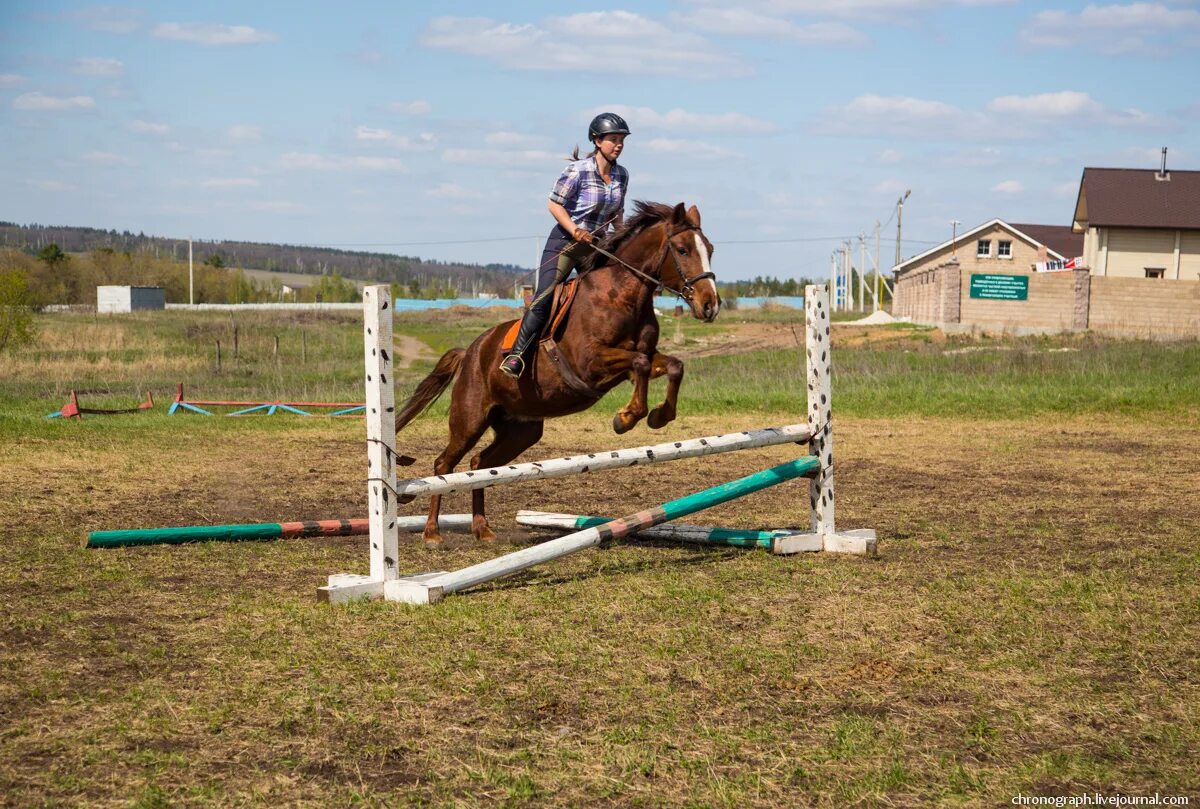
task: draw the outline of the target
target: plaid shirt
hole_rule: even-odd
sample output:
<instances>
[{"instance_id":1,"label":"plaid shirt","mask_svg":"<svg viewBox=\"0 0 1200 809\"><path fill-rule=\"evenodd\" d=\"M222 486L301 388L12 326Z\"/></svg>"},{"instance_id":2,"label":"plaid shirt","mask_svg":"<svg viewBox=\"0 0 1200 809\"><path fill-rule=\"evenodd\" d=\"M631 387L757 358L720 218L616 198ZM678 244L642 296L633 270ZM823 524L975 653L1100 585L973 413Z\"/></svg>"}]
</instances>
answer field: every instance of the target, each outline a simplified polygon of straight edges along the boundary
<instances>
[{"instance_id":1,"label":"plaid shirt","mask_svg":"<svg viewBox=\"0 0 1200 809\"><path fill-rule=\"evenodd\" d=\"M603 225L623 211L625 195L629 179L628 171L619 164L612 164L610 172L612 183L607 185L599 173L594 156L569 163L550 194L550 200L563 205L575 225L594 233Z\"/></svg>"}]
</instances>

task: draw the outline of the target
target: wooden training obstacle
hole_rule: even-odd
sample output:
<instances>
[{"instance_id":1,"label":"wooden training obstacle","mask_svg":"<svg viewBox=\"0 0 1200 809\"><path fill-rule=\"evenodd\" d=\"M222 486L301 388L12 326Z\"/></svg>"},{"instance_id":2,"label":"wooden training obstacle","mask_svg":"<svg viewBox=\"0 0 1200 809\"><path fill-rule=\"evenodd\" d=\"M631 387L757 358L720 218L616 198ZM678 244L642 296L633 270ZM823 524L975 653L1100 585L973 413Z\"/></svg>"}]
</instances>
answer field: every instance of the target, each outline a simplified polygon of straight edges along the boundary
<instances>
[{"instance_id":1,"label":"wooden training obstacle","mask_svg":"<svg viewBox=\"0 0 1200 809\"><path fill-rule=\"evenodd\" d=\"M395 452L395 394L392 377L392 305L388 286L371 286L364 289L364 343L368 464L369 574L333 574L318 594L333 604L368 597L418 604L432 604L447 595L598 544L605 539L626 536L803 475L810 477L809 496L811 531L789 535L794 548L874 555L877 546L873 529L836 532L832 455L830 330L828 296L823 287L806 287L807 423L501 467L398 481L395 468L412 460ZM583 528L571 534L457 571L401 576L398 570L397 505L417 497L483 488L496 485L650 464L784 443L809 443L809 456L618 519Z\"/></svg>"}]
</instances>

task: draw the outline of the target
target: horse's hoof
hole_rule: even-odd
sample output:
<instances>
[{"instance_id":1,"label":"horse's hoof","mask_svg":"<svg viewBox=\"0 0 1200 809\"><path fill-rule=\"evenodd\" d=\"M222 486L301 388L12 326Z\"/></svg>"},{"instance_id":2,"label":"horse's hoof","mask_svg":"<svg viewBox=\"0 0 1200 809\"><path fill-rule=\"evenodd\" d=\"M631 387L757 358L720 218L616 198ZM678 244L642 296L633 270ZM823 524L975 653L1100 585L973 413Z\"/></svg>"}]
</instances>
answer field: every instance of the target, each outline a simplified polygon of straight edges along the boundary
<instances>
[{"instance_id":1,"label":"horse's hoof","mask_svg":"<svg viewBox=\"0 0 1200 809\"><path fill-rule=\"evenodd\" d=\"M485 527L483 529L475 532L476 539L485 543L492 543L496 541L497 537L496 533L489 527Z\"/></svg>"},{"instance_id":2,"label":"horse's hoof","mask_svg":"<svg viewBox=\"0 0 1200 809\"><path fill-rule=\"evenodd\" d=\"M424 544L427 549L434 550L442 548L444 541L440 534L433 535L424 535Z\"/></svg>"},{"instance_id":3,"label":"horse's hoof","mask_svg":"<svg viewBox=\"0 0 1200 809\"><path fill-rule=\"evenodd\" d=\"M613 428L615 433L619 435L625 433L633 427L633 423L626 425L621 415L619 413L613 417Z\"/></svg>"},{"instance_id":4,"label":"horse's hoof","mask_svg":"<svg viewBox=\"0 0 1200 809\"><path fill-rule=\"evenodd\" d=\"M656 407L647 415L647 426L652 429L660 429L665 426L674 419L673 415L669 418L664 415L664 411L662 407Z\"/></svg>"}]
</instances>

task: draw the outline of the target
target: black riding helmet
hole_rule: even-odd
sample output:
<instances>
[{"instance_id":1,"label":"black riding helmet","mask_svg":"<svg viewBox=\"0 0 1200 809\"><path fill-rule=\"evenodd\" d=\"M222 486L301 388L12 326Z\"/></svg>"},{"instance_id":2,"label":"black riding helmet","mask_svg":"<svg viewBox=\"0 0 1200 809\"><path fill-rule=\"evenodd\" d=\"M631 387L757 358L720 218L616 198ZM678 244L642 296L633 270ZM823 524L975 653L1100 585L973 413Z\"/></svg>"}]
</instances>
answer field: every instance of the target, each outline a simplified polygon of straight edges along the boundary
<instances>
[{"instance_id":1,"label":"black riding helmet","mask_svg":"<svg viewBox=\"0 0 1200 809\"><path fill-rule=\"evenodd\" d=\"M596 116L590 123L588 135L590 141L594 142L602 136L612 134L631 134L626 121L620 116L614 113L605 112Z\"/></svg>"}]
</instances>

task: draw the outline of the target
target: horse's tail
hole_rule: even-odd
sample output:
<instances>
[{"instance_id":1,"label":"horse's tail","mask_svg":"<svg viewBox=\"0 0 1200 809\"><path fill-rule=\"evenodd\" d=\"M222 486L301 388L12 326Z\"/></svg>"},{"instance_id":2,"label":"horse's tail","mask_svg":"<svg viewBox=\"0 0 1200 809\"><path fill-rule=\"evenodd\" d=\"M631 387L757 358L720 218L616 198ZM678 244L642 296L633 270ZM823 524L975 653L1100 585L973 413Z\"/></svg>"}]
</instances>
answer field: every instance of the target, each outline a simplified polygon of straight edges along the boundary
<instances>
[{"instance_id":1,"label":"horse's tail","mask_svg":"<svg viewBox=\"0 0 1200 809\"><path fill-rule=\"evenodd\" d=\"M434 403L451 383L461 367L466 350L462 348L454 348L445 353L438 361L434 369L417 387L412 395L396 415L395 430L399 431Z\"/></svg>"}]
</instances>

